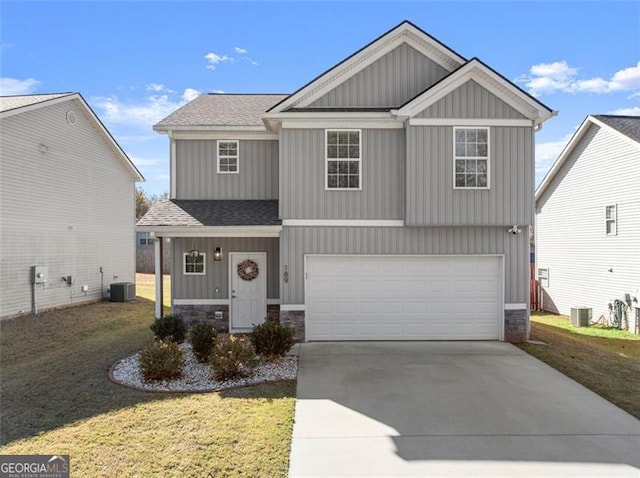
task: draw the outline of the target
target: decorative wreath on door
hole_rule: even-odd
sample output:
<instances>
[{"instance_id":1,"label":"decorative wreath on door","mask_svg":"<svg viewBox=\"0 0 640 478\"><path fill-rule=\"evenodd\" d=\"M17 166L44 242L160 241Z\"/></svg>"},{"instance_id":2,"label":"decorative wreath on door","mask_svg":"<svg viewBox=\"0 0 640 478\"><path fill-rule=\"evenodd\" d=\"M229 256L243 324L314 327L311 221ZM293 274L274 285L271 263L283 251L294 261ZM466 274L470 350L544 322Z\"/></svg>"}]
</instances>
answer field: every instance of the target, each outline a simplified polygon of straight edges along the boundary
<instances>
[{"instance_id":1,"label":"decorative wreath on door","mask_svg":"<svg viewBox=\"0 0 640 478\"><path fill-rule=\"evenodd\" d=\"M243 280L247 281L251 281L255 279L259 274L259 270L258 265L253 261L248 259L243 261L237 265L237 273L239 277Z\"/></svg>"}]
</instances>

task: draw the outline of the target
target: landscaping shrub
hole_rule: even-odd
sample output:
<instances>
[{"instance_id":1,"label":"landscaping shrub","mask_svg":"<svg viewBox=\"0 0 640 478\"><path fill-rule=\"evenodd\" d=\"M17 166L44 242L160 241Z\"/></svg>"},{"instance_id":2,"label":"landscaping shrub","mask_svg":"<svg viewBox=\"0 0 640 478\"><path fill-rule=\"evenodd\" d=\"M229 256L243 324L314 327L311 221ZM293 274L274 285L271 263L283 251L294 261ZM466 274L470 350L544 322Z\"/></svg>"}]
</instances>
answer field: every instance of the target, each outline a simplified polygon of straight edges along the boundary
<instances>
[{"instance_id":1,"label":"landscaping shrub","mask_svg":"<svg viewBox=\"0 0 640 478\"><path fill-rule=\"evenodd\" d=\"M168 315L156 320L150 327L150 328L158 339L162 341L169 339L177 343L181 343L184 341L186 334L186 326L181 315Z\"/></svg>"},{"instance_id":2,"label":"landscaping shrub","mask_svg":"<svg viewBox=\"0 0 640 478\"><path fill-rule=\"evenodd\" d=\"M250 376L259 362L254 349L249 340L244 337L242 337L232 335L228 337L219 337L216 341L210 357L210 363L215 380L221 381L228 380Z\"/></svg>"},{"instance_id":3,"label":"landscaping shrub","mask_svg":"<svg viewBox=\"0 0 640 478\"><path fill-rule=\"evenodd\" d=\"M271 360L284 356L290 349L294 343L293 336L293 330L287 326L282 325L276 322L268 321L262 324L254 326L251 336L251 341L257 354L263 355Z\"/></svg>"},{"instance_id":4,"label":"landscaping shrub","mask_svg":"<svg viewBox=\"0 0 640 478\"><path fill-rule=\"evenodd\" d=\"M199 362L204 363L208 361L213 348L217 333L213 325L203 322L197 322L192 328L190 332L190 340L193 352Z\"/></svg>"},{"instance_id":5,"label":"landscaping shrub","mask_svg":"<svg viewBox=\"0 0 640 478\"><path fill-rule=\"evenodd\" d=\"M139 362L142 373L145 381L166 380L174 379L181 376L183 367L183 353L179 346L174 342L170 341L156 343L146 348L140 353Z\"/></svg>"}]
</instances>

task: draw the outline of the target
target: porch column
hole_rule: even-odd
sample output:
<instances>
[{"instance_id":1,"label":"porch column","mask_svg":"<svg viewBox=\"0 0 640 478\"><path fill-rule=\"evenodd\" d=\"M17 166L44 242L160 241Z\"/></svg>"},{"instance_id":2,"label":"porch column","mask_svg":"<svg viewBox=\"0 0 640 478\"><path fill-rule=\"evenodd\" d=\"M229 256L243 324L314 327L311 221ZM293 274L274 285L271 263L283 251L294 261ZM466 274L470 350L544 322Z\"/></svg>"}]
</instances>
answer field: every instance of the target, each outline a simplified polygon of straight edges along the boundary
<instances>
[{"instance_id":1,"label":"porch column","mask_svg":"<svg viewBox=\"0 0 640 478\"><path fill-rule=\"evenodd\" d=\"M155 315L156 319L162 318L163 312L163 237L156 237L154 242L155 278Z\"/></svg>"}]
</instances>

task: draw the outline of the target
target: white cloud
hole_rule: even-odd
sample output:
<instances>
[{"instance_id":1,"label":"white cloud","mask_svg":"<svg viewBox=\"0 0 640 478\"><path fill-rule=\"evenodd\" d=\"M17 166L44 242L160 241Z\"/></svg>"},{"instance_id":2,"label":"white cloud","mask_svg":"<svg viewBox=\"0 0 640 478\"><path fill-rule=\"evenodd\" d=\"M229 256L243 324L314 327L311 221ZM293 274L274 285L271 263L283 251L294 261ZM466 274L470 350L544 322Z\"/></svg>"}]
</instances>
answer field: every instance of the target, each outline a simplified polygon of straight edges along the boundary
<instances>
[{"instance_id":1,"label":"white cloud","mask_svg":"<svg viewBox=\"0 0 640 478\"><path fill-rule=\"evenodd\" d=\"M236 46L234 49L235 52L239 54L245 54L247 53L247 49L240 47Z\"/></svg>"},{"instance_id":2,"label":"white cloud","mask_svg":"<svg viewBox=\"0 0 640 478\"><path fill-rule=\"evenodd\" d=\"M234 60L233 58L226 55L219 55L213 52L209 52L204 57L208 62L206 68L211 70L215 70L218 64L225 62L233 62Z\"/></svg>"},{"instance_id":3,"label":"white cloud","mask_svg":"<svg viewBox=\"0 0 640 478\"><path fill-rule=\"evenodd\" d=\"M213 90L211 91L212 93L223 94L226 92L223 90L217 89L219 90Z\"/></svg>"},{"instance_id":4,"label":"white cloud","mask_svg":"<svg viewBox=\"0 0 640 478\"><path fill-rule=\"evenodd\" d=\"M575 132L575 129L560 139L544 143L537 143L535 150L535 161L536 183L539 183L540 181L549 170L556 160Z\"/></svg>"},{"instance_id":5,"label":"white cloud","mask_svg":"<svg viewBox=\"0 0 640 478\"><path fill-rule=\"evenodd\" d=\"M640 116L640 106L635 106L637 107L623 108L618 109L608 112L608 114L616 115L629 116Z\"/></svg>"},{"instance_id":6,"label":"white cloud","mask_svg":"<svg viewBox=\"0 0 640 478\"><path fill-rule=\"evenodd\" d=\"M0 95L27 95L33 93L40 82L34 78L30 78L22 80L8 77L2 77L0 80Z\"/></svg>"},{"instance_id":7,"label":"white cloud","mask_svg":"<svg viewBox=\"0 0 640 478\"><path fill-rule=\"evenodd\" d=\"M162 84L156 83L150 83L145 86L146 91L150 91L158 93L173 93L176 91L169 89Z\"/></svg>"},{"instance_id":8,"label":"white cloud","mask_svg":"<svg viewBox=\"0 0 640 478\"><path fill-rule=\"evenodd\" d=\"M130 155L129 156L129 157L137 167L141 167L156 166L163 163L163 161L159 159L151 158L144 158L136 156Z\"/></svg>"},{"instance_id":9,"label":"white cloud","mask_svg":"<svg viewBox=\"0 0 640 478\"><path fill-rule=\"evenodd\" d=\"M186 88L183 93L182 96L183 100L187 101L191 101L197 97L201 95L201 92L195 89L191 88Z\"/></svg>"},{"instance_id":10,"label":"white cloud","mask_svg":"<svg viewBox=\"0 0 640 478\"><path fill-rule=\"evenodd\" d=\"M528 74L519 76L515 81L527 88L532 95L539 96L556 92L579 93L592 93L603 94L624 91L634 91L640 89L640 62L635 66L625 68L614 73L608 81L600 77L588 78L578 78L579 69L571 66L564 60L551 63L543 63L531 66Z\"/></svg>"},{"instance_id":11,"label":"white cloud","mask_svg":"<svg viewBox=\"0 0 640 478\"><path fill-rule=\"evenodd\" d=\"M114 95L107 97L101 97L94 99L94 103L102 112L101 117L106 122L112 124L121 124L135 127L148 128L161 120L194 97L195 94L200 92L192 88L187 88L179 97L171 90L165 89L165 93L161 94L150 94L141 99L121 99Z\"/></svg>"}]
</instances>

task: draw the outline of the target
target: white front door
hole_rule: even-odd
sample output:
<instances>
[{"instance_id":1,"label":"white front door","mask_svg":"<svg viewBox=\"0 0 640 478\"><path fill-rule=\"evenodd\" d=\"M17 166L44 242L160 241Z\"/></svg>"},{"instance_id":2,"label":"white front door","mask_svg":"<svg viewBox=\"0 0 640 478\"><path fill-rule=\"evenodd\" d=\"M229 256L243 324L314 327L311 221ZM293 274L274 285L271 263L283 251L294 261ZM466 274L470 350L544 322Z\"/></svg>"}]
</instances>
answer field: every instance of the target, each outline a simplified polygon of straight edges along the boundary
<instances>
[{"instance_id":1,"label":"white front door","mask_svg":"<svg viewBox=\"0 0 640 478\"><path fill-rule=\"evenodd\" d=\"M267 314L267 268L266 253L244 253L234 252L230 254L230 327L231 331L250 331L253 326L264 322Z\"/></svg>"}]
</instances>

